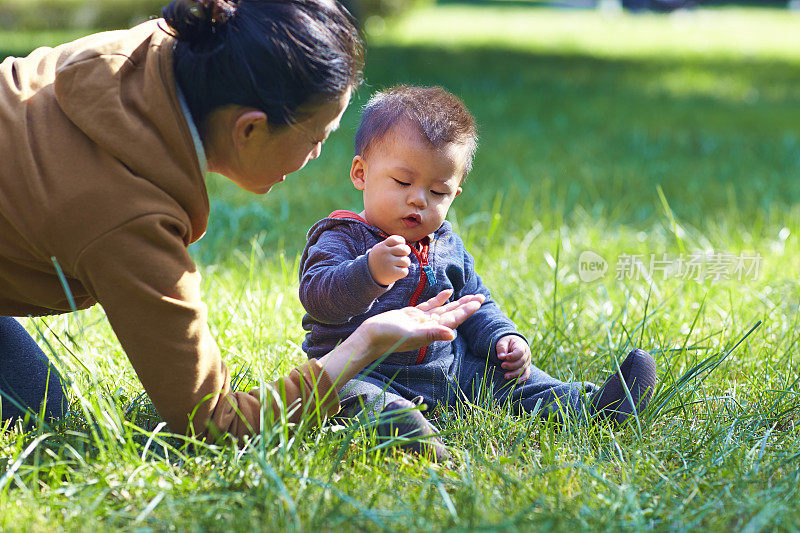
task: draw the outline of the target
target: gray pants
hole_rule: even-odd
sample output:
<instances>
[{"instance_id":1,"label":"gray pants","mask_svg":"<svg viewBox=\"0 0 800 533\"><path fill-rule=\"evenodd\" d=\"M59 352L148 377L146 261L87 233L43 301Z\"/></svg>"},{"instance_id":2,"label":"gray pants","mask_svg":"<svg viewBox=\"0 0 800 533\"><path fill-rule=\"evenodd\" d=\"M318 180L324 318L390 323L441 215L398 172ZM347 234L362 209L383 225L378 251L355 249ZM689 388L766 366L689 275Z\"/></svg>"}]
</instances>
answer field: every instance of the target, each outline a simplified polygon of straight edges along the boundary
<instances>
[{"instance_id":1,"label":"gray pants","mask_svg":"<svg viewBox=\"0 0 800 533\"><path fill-rule=\"evenodd\" d=\"M409 400L421 395L430 409L437 405L452 406L461 401L476 403L487 396L500 402L510 401L515 408L524 412L531 412L538 408L542 417L554 416L560 422L576 413L580 413L583 405L591 394L599 389L595 384L587 382L566 383L556 379L536 367L531 367L531 375L525 383L520 384L504 378L505 371L485 357L477 358L468 351L463 354L456 354L449 369L441 368L441 382L445 385L432 394L425 384L425 380L408 379L410 373L413 377L414 367L409 367L402 372L389 373L384 366L378 366L370 372L362 373L345 385L339 396L342 408L341 416L352 417L362 413L376 417L388 403L403 398ZM419 369L429 373L430 369Z\"/></svg>"}]
</instances>

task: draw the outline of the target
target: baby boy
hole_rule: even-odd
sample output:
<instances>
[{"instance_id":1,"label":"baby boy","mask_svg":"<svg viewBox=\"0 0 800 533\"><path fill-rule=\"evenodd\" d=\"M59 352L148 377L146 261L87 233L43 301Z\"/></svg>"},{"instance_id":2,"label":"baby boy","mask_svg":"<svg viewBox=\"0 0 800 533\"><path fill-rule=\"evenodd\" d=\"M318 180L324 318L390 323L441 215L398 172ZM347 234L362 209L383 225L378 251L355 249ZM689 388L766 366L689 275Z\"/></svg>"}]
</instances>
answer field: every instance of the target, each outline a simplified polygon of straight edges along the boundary
<instances>
[{"instance_id":1,"label":"baby boy","mask_svg":"<svg viewBox=\"0 0 800 533\"><path fill-rule=\"evenodd\" d=\"M473 401L482 389L500 401L510 400L517 408L563 419L583 411L620 422L647 404L655 383L655 365L649 353L634 349L601 389L590 383L564 383L531 365L531 351L524 336L500 309L474 269L474 260L445 218L471 168L477 140L474 119L460 100L441 88L398 86L374 95L366 105L356 137L350 180L363 194L364 209L359 213L338 210L311 227L300 267L300 299L307 312L302 324L308 332L303 347L309 357L321 357L349 335L367 318L381 312L422 302L443 290L451 290L453 299L472 293L486 296L481 308L458 328L456 340L436 342L416 352L394 352L347 384L340 396L344 416L353 416L363 410L372 415L398 411L411 413L400 433L429 434L433 431L418 410L408 410L416 403L452 405L461 398ZM437 445L439 459L447 452Z\"/></svg>"}]
</instances>

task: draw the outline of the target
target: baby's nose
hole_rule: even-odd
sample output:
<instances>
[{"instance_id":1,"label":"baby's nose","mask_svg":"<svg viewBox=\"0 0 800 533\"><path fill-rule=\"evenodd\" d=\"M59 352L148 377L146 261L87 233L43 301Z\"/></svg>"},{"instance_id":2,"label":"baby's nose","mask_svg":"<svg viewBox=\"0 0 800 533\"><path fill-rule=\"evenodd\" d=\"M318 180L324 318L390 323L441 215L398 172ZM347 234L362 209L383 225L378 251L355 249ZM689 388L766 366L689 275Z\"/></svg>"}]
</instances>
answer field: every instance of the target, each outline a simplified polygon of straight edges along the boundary
<instances>
[{"instance_id":1,"label":"baby's nose","mask_svg":"<svg viewBox=\"0 0 800 533\"><path fill-rule=\"evenodd\" d=\"M409 192L408 201L409 204L420 208L424 208L426 204L425 193L420 190L416 189Z\"/></svg>"}]
</instances>

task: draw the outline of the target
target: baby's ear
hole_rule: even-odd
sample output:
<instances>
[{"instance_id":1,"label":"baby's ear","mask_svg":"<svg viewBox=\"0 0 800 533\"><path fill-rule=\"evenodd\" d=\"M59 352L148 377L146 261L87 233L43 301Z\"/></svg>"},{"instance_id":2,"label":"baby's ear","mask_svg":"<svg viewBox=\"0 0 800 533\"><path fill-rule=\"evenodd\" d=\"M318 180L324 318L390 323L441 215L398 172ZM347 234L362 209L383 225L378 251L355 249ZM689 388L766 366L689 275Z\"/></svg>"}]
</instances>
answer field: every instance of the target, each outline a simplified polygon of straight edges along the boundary
<instances>
[{"instance_id":1,"label":"baby's ear","mask_svg":"<svg viewBox=\"0 0 800 533\"><path fill-rule=\"evenodd\" d=\"M456 191L455 195L456 197L460 195L463 191L462 187L459 186Z\"/></svg>"},{"instance_id":2,"label":"baby's ear","mask_svg":"<svg viewBox=\"0 0 800 533\"><path fill-rule=\"evenodd\" d=\"M366 162L361 155L356 155L353 159L350 172L350 177L355 189L363 191L365 187Z\"/></svg>"}]
</instances>

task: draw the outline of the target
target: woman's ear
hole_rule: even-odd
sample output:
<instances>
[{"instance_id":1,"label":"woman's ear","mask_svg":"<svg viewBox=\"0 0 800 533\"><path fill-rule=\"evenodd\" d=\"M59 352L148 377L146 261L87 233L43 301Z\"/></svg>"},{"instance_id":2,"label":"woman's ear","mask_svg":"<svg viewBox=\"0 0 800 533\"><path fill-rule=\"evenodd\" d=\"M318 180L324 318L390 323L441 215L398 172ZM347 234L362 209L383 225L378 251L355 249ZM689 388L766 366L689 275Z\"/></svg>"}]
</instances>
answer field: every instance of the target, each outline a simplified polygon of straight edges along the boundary
<instances>
[{"instance_id":1,"label":"woman's ear","mask_svg":"<svg viewBox=\"0 0 800 533\"><path fill-rule=\"evenodd\" d=\"M251 146L259 147L258 143L250 142L255 138L260 138L259 132L269 134L269 124L267 115L263 111L250 107L244 107L231 104L213 111L208 118L208 123L203 141L207 156L208 170L226 175L236 171L244 150Z\"/></svg>"},{"instance_id":2,"label":"woman's ear","mask_svg":"<svg viewBox=\"0 0 800 533\"><path fill-rule=\"evenodd\" d=\"M260 134L269 133L269 125L267 115L262 111L251 108L247 108L241 112L234 122L232 130L232 134L234 145L240 148L250 144L251 141Z\"/></svg>"},{"instance_id":3,"label":"woman's ear","mask_svg":"<svg viewBox=\"0 0 800 533\"><path fill-rule=\"evenodd\" d=\"M356 189L363 191L365 188L366 160L361 156L357 154L353 159L350 172L350 178Z\"/></svg>"}]
</instances>

